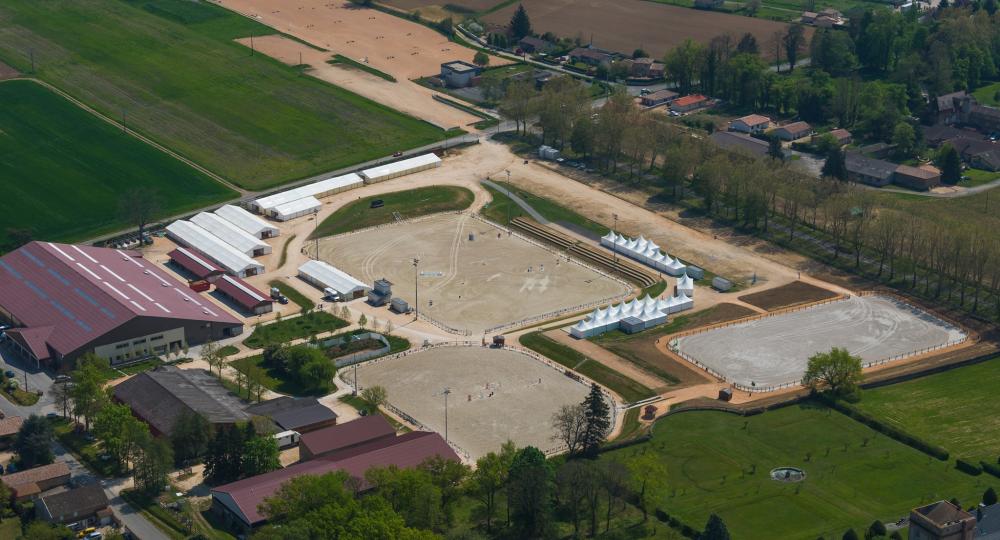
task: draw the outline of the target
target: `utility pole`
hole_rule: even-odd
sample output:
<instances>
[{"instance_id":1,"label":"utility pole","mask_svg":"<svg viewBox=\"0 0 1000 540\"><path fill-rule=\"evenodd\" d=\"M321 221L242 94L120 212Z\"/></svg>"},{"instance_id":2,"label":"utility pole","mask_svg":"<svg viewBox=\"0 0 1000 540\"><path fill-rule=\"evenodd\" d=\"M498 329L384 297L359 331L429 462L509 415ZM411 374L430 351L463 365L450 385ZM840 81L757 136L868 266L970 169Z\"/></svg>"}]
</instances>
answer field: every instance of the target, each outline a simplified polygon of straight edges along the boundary
<instances>
[{"instance_id":1,"label":"utility pole","mask_svg":"<svg viewBox=\"0 0 1000 540\"><path fill-rule=\"evenodd\" d=\"M419 258L413 258L412 263L415 270L414 278L415 286L415 302L414 306L415 312L415 316L414 320L417 320L419 316L419 293L418 289L419 263Z\"/></svg>"}]
</instances>

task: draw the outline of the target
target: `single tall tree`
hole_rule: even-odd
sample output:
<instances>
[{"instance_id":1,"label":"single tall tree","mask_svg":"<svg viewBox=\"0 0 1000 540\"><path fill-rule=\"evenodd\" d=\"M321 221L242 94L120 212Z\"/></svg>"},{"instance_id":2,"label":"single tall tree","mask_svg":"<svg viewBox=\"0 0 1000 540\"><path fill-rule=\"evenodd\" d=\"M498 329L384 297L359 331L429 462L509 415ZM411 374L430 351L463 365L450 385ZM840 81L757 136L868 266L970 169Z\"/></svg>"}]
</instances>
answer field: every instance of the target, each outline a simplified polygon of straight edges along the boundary
<instances>
[{"instance_id":1,"label":"single tall tree","mask_svg":"<svg viewBox=\"0 0 1000 540\"><path fill-rule=\"evenodd\" d=\"M862 378L862 371L861 358L850 354L846 349L834 347L827 353L818 353L810 357L805 375L802 382L804 386L808 386L815 390L825 387L834 395L841 395L853 391Z\"/></svg>"},{"instance_id":2,"label":"single tall tree","mask_svg":"<svg viewBox=\"0 0 1000 540\"><path fill-rule=\"evenodd\" d=\"M184 410L178 418L170 437L176 465L185 466L200 459L205 455L212 438L212 428L210 423L199 413Z\"/></svg>"},{"instance_id":3,"label":"single tall tree","mask_svg":"<svg viewBox=\"0 0 1000 540\"><path fill-rule=\"evenodd\" d=\"M730 540L730 535L724 522L718 515L713 513L710 516L708 520L704 531L699 538L701 540Z\"/></svg>"},{"instance_id":4,"label":"single tall tree","mask_svg":"<svg viewBox=\"0 0 1000 540\"><path fill-rule=\"evenodd\" d=\"M997 504L998 500L997 493L993 487L989 487L984 493L982 499L982 503L987 506Z\"/></svg>"},{"instance_id":5,"label":"single tall tree","mask_svg":"<svg viewBox=\"0 0 1000 540\"><path fill-rule=\"evenodd\" d=\"M784 152L781 141L777 136L771 136L768 140L768 156L777 161L784 161Z\"/></svg>"},{"instance_id":6,"label":"single tall tree","mask_svg":"<svg viewBox=\"0 0 1000 540\"><path fill-rule=\"evenodd\" d=\"M588 423L586 409L582 403L575 405L563 405L553 416L553 423L556 433L552 438L564 444L567 448L569 455L574 455L580 451L583 445Z\"/></svg>"},{"instance_id":7,"label":"single tall tree","mask_svg":"<svg viewBox=\"0 0 1000 540\"><path fill-rule=\"evenodd\" d=\"M102 386L103 378L102 371L106 370L108 365L107 360L88 354L78 359L78 367L72 374L73 383L71 387L71 392L73 404L73 412L75 416L83 416L86 430L90 430L90 422L98 413L108 401L107 395L104 391Z\"/></svg>"},{"instance_id":8,"label":"single tall tree","mask_svg":"<svg viewBox=\"0 0 1000 540\"><path fill-rule=\"evenodd\" d=\"M157 190L149 187L135 187L125 191L119 198L119 209L122 216L137 227L140 240L144 237L145 228L155 217L161 208L161 199Z\"/></svg>"},{"instance_id":9,"label":"single tall tree","mask_svg":"<svg viewBox=\"0 0 1000 540\"><path fill-rule=\"evenodd\" d=\"M486 528L487 534L492 533L492 520L495 514L497 505L497 497L506 482L508 471L507 464L501 456L495 452L491 452L479 458L476 463L476 469L471 475L469 490L483 506L483 513L486 520Z\"/></svg>"},{"instance_id":10,"label":"single tall tree","mask_svg":"<svg viewBox=\"0 0 1000 540\"><path fill-rule=\"evenodd\" d=\"M53 433L50 425L43 416L31 415L24 421L15 438L12 448L18 458L18 462L22 468L29 468L52 463L55 459L51 448Z\"/></svg>"},{"instance_id":11,"label":"single tall tree","mask_svg":"<svg viewBox=\"0 0 1000 540\"><path fill-rule=\"evenodd\" d=\"M804 27L801 23L794 23L788 27L788 29L784 35L782 40L784 51L789 67L789 71L793 71L797 62L800 53L803 49L806 43Z\"/></svg>"},{"instance_id":12,"label":"single tall tree","mask_svg":"<svg viewBox=\"0 0 1000 540\"><path fill-rule=\"evenodd\" d=\"M828 177L840 180L847 180L846 156L843 151L837 144L829 147L827 152L825 161L821 171L822 175Z\"/></svg>"},{"instance_id":13,"label":"single tall tree","mask_svg":"<svg viewBox=\"0 0 1000 540\"><path fill-rule=\"evenodd\" d=\"M949 185L955 185L961 180L962 164L959 154L955 148L949 144L944 144L939 152L938 161L942 171L942 182Z\"/></svg>"},{"instance_id":14,"label":"single tall tree","mask_svg":"<svg viewBox=\"0 0 1000 540\"><path fill-rule=\"evenodd\" d=\"M166 439L149 437L139 444L139 450L136 457L133 478L136 489L148 495L157 495L168 485L168 474L172 468L174 461L170 445Z\"/></svg>"},{"instance_id":15,"label":"single tall tree","mask_svg":"<svg viewBox=\"0 0 1000 540\"><path fill-rule=\"evenodd\" d=\"M585 409L586 425L583 437L583 453L592 457L596 456L600 446L606 437L611 424L610 409L599 387L594 382L587 397L583 403Z\"/></svg>"},{"instance_id":16,"label":"single tall tree","mask_svg":"<svg viewBox=\"0 0 1000 540\"><path fill-rule=\"evenodd\" d=\"M509 29L509 33L512 39L517 40L532 35L532 29L530 20L526 11L523 5L519 4L518 8L510 21Z\"/></svg>"},{"instance_id":17,"label":"single tall tree","mask_svg":"<svg viewBox=\"0 0 1000 540\"><path fill-rule=\"evenodd\" d=\"M540 538L546 536L551 529L552 499L552 489L553 473L543 453L536 448L528 446L518 451L512 462L507 487L507 501L510 508L514 538Z\"/></svg>"},{"instance_id":18,"label":"single tall tree","mask_svg":"<svg viewBox=\"0 0 1000 540\"><path fill-rule=\"evenodd\" d=\"M480 67L484 67L488 65L490 60L489 55L482 51L478 51L473 58L473 63Z\"/></svg>"},{"instance_id":19,"label":"single tall tree","mask_svg":"<svg viewBox=\"0 0 1000 540\"><path fill-rule=\"evenodd\" d=\"M62 417L68 417L69 410L72 404L72 385L68 382L57 382L52 385L49 391L49 394L53 399L56 406L62 409Z\"/></svg>"}]
</instances>

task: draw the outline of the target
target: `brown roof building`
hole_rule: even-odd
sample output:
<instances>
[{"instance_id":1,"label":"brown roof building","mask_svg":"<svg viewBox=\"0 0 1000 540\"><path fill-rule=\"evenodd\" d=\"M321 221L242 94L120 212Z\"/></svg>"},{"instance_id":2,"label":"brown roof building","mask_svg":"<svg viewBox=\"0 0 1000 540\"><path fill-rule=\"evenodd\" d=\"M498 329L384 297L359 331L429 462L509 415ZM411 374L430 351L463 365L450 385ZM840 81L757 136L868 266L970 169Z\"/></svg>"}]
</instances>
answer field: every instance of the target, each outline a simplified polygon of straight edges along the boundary
<instances>
[{"instance_id":1,"label":"brown roof building","mask_svg":"<svg viewBox=\"0 0 1000 540\"><path fill-rule=\"evenodd\" d=\"M971 540L975 537L976 517L947 501L940 501L914 509L910 512L909 521L909 538L923 540Z\"/></svg>"},{"instance_id":2,"label":"brown roof building","mask_svg":"<svg viewBox=\"0 0 1000 540\"><path fill-rule=\"evenodd\" d=\"M772 133L780 139L788 141L796 140L810 135L813 131L811 126L807 123L803 121L798 121L781 126L777 128Z\"/></svg>"},{"instance_id":3,"label":"brown roof building","mask_svg":"<svg viewBox=\"0 0 1000 540\"><path fill-rule=\"evenodd\" d=\"M71 474L66 462L56 462L51 464L40 466L0 477L2 482L15 491L15 499L24 500L49 489L66 484L70 481Z\"/></svg>"},{"instance_id":4,"label":"brown roof building","mask_svg":"<svg viewBox=\"0 0 1000 540\"><path fill-rule=\"evenodd\" d=\"M4 418L0 419L0 447L4 447L10 443L16 435L23 424L23 418L19 416L9 416Z\"/></svg>"},{"instance_id":5,"label":"brown roof building","mask_svg":"<svg viewBox=\"0 0 1000 540\"><path fill-rule=\"evenodd\" d=\"M356 436L350 440L355 443L319 457L297 463L288 467L214 488L211 492L213 500L211 509L231 526L248 529L262 524L266 519L259 511L258 507L262 501L277 492L284 483L291 479L305 475L321 475L342 470L358 482L358 490L365 491L371 488L363 477L370 468L394 466L401 468L415 467L427 459L437 456L451 460L459 461L458 456L438 434L429 432L412 432L397 436L377 436L382 431L373 429L370 433L374 438L365 442L358 442ZM337 427L349 426L354 421ZM368 433L367 427L359 431Z\"/></svg>"},{"instance_id":6,"label":"brown roof building","mask_svg":"<svg viewBox=\"0 0 1000 540\"><path fill-rule=\"evenodd\" d=\"M216 291L230 299L238 305L242 310L254 314L261 314L271 312L273 308L273 302L270 297L240 278L228 275L222 275L215 283L216 287Z\"/></svg>"},{"instance_id":7,"label":"brown roof building","mask_svg":"<svg viewBox=\"0 0 1000 540\"><path fill-rule=\"evenodd\" d=\"M65 524L82 522L83 525L88 526L98 521L97 514L108 507L108 499L100 483L95 483L51 495L40 497L36 509L41 519L53 523Z\"/></svg>"},{"instance_id":8,"label":"brown roof building","mask_svg":"<svg viewBox=\"0 0 1000 540\"><path fill-rule=\"evenodd\" d=\"M385 418L380 415L376 414L368 416L340 425L328 427L303 434L299 442L300 460L304 461L350 448L373 441L395 436L395 431Z\"/></svg>"},{"instance_id":9,"label":"brown roof building","mask_svg":"<svg viewBox=\"0 0 1000 540\"><path fill-rule=\"evenodd\" d=\"M940 171L932 167L914 167L906 165L899 165L895 170L895 174L893 180L896 184L912 189L925 191L940 185L941 175Z\"/></svg>"}]
</instances>

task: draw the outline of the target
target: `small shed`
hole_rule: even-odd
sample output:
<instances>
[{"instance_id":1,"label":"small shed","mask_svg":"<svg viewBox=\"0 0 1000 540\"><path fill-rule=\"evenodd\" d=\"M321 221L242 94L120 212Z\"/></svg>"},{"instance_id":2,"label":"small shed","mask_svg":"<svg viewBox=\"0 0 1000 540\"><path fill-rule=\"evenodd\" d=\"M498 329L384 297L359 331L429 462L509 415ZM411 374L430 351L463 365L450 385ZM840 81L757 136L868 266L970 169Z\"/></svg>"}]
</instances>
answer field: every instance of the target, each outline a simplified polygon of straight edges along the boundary
<instances>
[{"instance_id":1,"label":"small shed","mask_svg":"<svg viewBox=\"0 0 1000 540\"><path fill-rule=\"evenodd\" d=\"M733 286L732 282L724 278L716 276L712 281L712 287L721 292L726 292L730 290Z\"/></svg>"},{"instance_id":2,"label":"small shed","mask_svg":"<svg viewBox=\"0 0 1000 540\"><path fill-rule=\"evenodd\" d=\"M411 310L410 309L407 302L400 298L392 298L390 302L390 310L400 314L407 313Z\"/></svg>"},{"instance_id":3,"label":"small shed","mask_svg":"<svg viewBox=\"0 0 1000 540\"><path fill-rule=\"evenodd\" d=\"M696 266L688 265L686 268L686 274L693 279L699 280L704 278L704 270Z\"/></svg>"},{"instance_id":4,"label":"small shed","mask_svg":"<svg viewBox=\"0 0 1000 540\"><path fill-rule=\"evenodd\" d=\"M503 348L505 345L505 335L495 335L492 339L492 346L495 348Z\"/></svg>"}]
</instances>

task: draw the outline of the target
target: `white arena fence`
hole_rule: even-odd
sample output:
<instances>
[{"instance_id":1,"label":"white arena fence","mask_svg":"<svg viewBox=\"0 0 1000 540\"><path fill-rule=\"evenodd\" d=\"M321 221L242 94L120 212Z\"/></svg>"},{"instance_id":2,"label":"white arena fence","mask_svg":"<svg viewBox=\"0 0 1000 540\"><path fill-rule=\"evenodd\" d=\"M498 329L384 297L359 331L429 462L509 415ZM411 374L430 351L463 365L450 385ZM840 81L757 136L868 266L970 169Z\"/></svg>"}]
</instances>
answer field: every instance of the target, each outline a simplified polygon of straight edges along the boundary
<instances>
[{"instance_id":1,"label":"white arena fence","mask_svg":"<svg viewBox=\"0 0 1000 540\"><path fill-rule=\"evenodd\" d=\"M847 295L842 295L837 297L748 317L679 333L672 336L667 348L679 357L701 369L723 382L730 384L733 388L750 393L764 393L802 386L801 380L789 381L777 384L757 386L752 386L730 380L729 378L681 351L678 343L681 338L718 329L741 325L770 317L796 312L834 302L845 301L851 297ZM962 338L880 359L862 363L863 369L879 366L904 359L955 346L970 341L970 335L966 332ZM857 296L881 296L911 310L919 309L895 296L871 291L865 291ZM919 310L922 315L933 318L943 325L955 325L923 310Z\"/></svg>"},{"instance_id":2,"label":"white arena fence","mask_svg":"<svg viewBox=\"0 0 1000 540\"><path fill-rule=\"evenodd\" d=\"M610 432L614 431L617 411L631 408L637 405L659 400L659 396L655 396L633 404L618 404L613 395L606 388L585 376L569 369L527 349L504 345L502 349L523 354L540 362L567 377L572 379L588 388L596 384L612 408ZM436 343L390 355L354 364L351 368L358 368L404 357L437 348L448 347L475 347L490 348L481 342L465 340L456 340ZM386 402L383 406L413 425L424 431L435 431L390 403ZM360 393L361 389L353 379L353 369L338 370L337 378L356 392ZM540 449L547 456L557 455L566 451L567 447L561 444L544 450ZM470 454L453 443L449 441L450 446L471 462Z\"/></svg>"}]
</instances>

